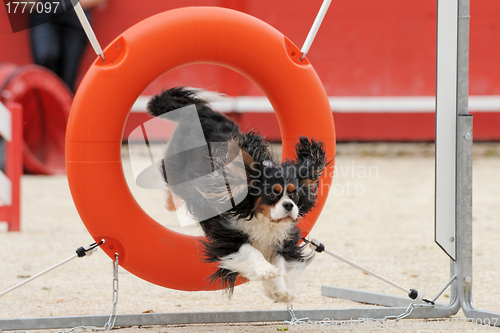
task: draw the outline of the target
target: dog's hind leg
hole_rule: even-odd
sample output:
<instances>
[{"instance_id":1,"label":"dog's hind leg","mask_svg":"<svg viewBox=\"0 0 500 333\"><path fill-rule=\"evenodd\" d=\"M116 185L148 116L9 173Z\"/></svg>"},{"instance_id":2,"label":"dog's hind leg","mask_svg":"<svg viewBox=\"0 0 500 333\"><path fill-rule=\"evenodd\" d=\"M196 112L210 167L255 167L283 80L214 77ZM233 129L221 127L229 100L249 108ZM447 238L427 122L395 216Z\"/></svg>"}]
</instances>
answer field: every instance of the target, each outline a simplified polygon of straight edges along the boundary
<instances>
[{"instance_id":1,"label":"dog's hind leg","mask_svg":"<svg viewBox=\"0 0 500 333\"><path fill-rule=\"evenodd\" d=\"M167 186L165 192L166 197L165 202L165 206L167 210L172 212L177 210L182 204L182 200L176 195L172 192L170 188L167 183Z\"/></svg>"}]
</instances>

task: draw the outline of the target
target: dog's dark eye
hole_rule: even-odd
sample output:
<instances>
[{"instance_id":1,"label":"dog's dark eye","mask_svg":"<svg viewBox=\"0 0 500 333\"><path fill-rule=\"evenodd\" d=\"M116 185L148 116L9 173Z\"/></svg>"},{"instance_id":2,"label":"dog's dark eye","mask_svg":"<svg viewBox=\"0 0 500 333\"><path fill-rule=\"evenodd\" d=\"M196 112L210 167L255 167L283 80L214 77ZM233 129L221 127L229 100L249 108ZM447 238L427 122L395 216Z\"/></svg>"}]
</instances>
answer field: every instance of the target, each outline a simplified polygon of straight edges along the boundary
<instances>
[{"instance_id":1,"label":"dog's dark eye","mask_svg":"<svg viewBox=\"0 0 500 333\"><path fill-rule=\"evenodd\" d=\"M287 195L292 199L294 199L298 198L298 193L296 192L292 192Z\"/></svg>"},{"instance_id":2,"label":"dog's dark eye","mask_svg":"<svg viewBox=\"0 0 500 333\"><path fill-rule=\"evenodd\" d=\"M283 186L279 184L274 184L271 189L267 195L268 198L273 199L277 198L281 194L283 190Z\"/></svg>"}]
</instances>

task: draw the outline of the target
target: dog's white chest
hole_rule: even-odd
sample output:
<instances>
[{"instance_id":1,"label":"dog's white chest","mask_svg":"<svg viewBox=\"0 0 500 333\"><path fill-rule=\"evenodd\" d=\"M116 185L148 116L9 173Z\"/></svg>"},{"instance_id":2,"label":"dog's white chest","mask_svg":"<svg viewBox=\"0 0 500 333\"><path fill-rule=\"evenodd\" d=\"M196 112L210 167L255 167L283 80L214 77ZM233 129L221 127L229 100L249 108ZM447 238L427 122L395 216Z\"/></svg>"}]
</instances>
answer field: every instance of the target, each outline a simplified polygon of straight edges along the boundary
<instances>
[{"instance_id":1,"label":"dog's white chest","mask_svg":"<svg viewBox=\"0 0 500 333\"><path fill-rule=\"evenodd\" d=\"M289 236L292 227L292 223L285 222L279 223L275 223L271 222L266 218L263 215L257 214L257 216L250 220L240 220L234 221L234 227L244 232L249 236L251 245L256 249L260 251L267 260L269 260L283 244L283 243Z\"/></svg>"}]
</instances>

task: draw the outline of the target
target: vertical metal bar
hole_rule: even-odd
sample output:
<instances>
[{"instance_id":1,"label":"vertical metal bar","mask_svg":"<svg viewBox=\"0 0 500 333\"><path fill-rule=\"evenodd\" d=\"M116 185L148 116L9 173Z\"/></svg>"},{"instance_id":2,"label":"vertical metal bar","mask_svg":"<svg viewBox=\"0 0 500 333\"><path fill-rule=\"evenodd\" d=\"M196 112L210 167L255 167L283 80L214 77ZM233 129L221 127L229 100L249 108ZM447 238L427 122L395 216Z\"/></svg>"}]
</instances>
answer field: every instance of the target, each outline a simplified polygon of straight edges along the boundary
<instances>
[{"instance_id":1,"label":"vertical metal bar","mask_svg":"<svg viewBox=\"0 0 500 333\"><path fill-rule=\"evenodd\" d=\"M457 64L457 137L456 141L457 147L457 167L456 184L457 182L456 210L458 233L458 257L460 260L459 264L461 269L458 279L462 282L466 276L472 277L472 146L473 142L472 121L472 116L468 112L468 62L469 58L468 54L469 44L469 0L459 0L458 25Z\"/></svg>"},{"instance_id":2,"label":"vertical metal bar","mask_svg":"<svg viewBox=\"0 0 500 333\"><path fill-rule=\"evenodd\" d=\"M458 246L456 268L457 280L461 287L458 290L461 303L470 300L472 283L472 140L472 115L460 115L458 118L458 129L457 142L458 152L457 175L457 244Z\"/></svg>"},{"instance_id":3,"label":"vertical metal bar","mask_svg":"<svg viewBox=\"0 0 500 333\"><path fill-rule=\"evenodd\" d=\"M469 34L470 9L469 0L459 0L458 16L457 63L457 115L468 115L469 113L468 107L469 99L468 97L469 93Z\"/></svg>"},{"instance_id":4,"label":"vertical metal bar","mask_svg":"<svg viewBox=\"0 0 500 333\"><path fill-rule=\"evenodd\" d=\"M465 315L475 323L496 326L500 326L500 313L484 310L475 309L472 303L473 271L473 248L472 197L472 123L472 115L458 115L458 142L457 187L457 244L458 248L457 253L457 259L454 265L457 276L458 286L457 291L461 306Z\"/></svg>"},{"instance_id":5,"label":"vertical metal bar","mask_svg":"<svg viewBox=\"0 0 500 333\"><path fill-rule=\"evenodd\" d=\"M465 315L476 323L496 326L500 326L500 313L475 309L472 303L473 269L473 236L472 209L472 167L473 125L472 116L468 112L469 57L469 32L470 10L470 0L459 0L458 16L457 75L457 121L458 125L457 140L457 204L456 211L458 232L457 237L457 260L455 264L458 278L458 290L461 306Z\"/></svg>"}]
</instances>

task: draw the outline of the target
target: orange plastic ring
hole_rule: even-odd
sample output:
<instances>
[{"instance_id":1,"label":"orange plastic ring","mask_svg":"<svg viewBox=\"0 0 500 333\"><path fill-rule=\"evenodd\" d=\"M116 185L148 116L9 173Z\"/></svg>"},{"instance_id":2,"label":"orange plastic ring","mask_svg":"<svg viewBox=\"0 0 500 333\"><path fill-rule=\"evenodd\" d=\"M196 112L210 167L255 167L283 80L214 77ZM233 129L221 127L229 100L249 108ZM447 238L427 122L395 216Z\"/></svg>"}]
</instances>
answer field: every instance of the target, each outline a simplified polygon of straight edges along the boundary
<instances>
[{"instance_id":1,"label":"orange plastic ring","mask_svg":"<svg viewBox=\"0 0 500 333\"><path fill-rule=\"evenodd\" d=\"M316 73L306 58L300 62L300 50L282 34L271 26L249 15L232 10L213 7L190 7L168 11L149 18L128 29L105 49L105 63L99 57L88 70L76 94L69 118L66 139L66 163L68 180L75 205L86 227L96 241L107 240L101 248L112 258L118 253L121 266L141 278L155 284L178 290L212 290L220 287L209 283L206 278L216 270L215 265L203 263L199 253L200 238L175 232L158 223L143 211L130 192L122 169L121 152L122 133L129 112L136 99L151 82L165 72L181 66L196 63L208 63L228 67L246 76L261 88L275 109L281 130L284 157L293 157L295 144L301 135L313 137L325 142L328 158L335 156L335 131L328 98ZM322 178L321 192L315 209L299 225L305 236L312 228L325 202L333 172L332 162Z\"/></svg>"}]
</instances>

